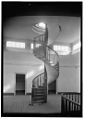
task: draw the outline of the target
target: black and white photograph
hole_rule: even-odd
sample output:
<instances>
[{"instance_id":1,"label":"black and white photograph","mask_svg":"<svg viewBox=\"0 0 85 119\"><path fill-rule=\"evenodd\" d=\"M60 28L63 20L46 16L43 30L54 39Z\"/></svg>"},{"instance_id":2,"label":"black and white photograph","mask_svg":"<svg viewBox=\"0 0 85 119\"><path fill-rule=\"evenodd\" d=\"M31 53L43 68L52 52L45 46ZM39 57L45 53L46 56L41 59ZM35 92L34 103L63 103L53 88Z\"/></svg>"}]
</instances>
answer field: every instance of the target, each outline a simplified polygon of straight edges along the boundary
<instances>
[{"instance_id":1,"label":"black and white photograph","mask_svg":"<svg viewBox=\"0 0 85 119\"><path fill-rule=\"evenodd\" d=\"M1 4L1 63L1 116L4 117L63 117L82 117L83 110L82 109L82 97L83 99L82 90L82 49L82 10L83 2L72 2L42 1L43 2L37 1L2 1Z\"/></svg>"}]
</instances>

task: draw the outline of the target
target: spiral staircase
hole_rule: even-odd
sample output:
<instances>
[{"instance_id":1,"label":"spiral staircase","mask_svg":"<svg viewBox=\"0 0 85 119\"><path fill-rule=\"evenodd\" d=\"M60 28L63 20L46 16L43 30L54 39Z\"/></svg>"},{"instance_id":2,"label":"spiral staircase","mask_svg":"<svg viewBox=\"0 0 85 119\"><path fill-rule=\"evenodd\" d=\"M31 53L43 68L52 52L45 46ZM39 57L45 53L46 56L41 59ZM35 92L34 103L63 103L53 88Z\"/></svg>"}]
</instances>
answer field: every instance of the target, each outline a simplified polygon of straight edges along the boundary
<instances>
[{"instance_id":1,"label":"spiral staircase","mask_svg":"<svg viewBox=\"0 0 85 119\"><path fill-rule=\"evenodd\" d=\"M34 46L33 51L34 56L40 60L44 62L44 72L40 74L36 77L33 79L32 84L32 93L31 102L32 104L37 103L45 103L47 102L48 86L51 83L56 80L57 80L57 79L59 75L59 59L58 55L51 47L47 45L48 43L48 33L46 29L45 33L38 36L34 38L33 43Z\"/></svg>"}]
</instances>

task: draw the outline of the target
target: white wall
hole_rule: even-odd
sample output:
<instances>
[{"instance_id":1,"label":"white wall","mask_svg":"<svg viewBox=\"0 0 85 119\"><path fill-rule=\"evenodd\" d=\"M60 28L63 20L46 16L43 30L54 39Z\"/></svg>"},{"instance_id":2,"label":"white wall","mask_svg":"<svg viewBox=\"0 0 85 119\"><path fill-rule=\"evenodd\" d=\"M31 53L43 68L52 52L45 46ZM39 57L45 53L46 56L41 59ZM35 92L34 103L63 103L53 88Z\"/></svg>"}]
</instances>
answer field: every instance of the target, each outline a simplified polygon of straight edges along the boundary
<instances>
[{"instance_id":1,"label":"white wall","mask_svg":"<svg viewBox=\"0 0 85 119\"><path fill-rule=\"evenodd\" d=\"M43 62L33 56L33 54L24 52L22 53L20 52L6 51L4 53L4 73L3 71L4 75L3 74L4 78L4 87L7 93L8 92L15 92L16 73L28 74L26 73L28 72L29 74L32 70L34 73L34 74L28 78L26 80L25 78L26 82L26 92L31 92L32 81L34 77L41 73L42 71L43 73L43 70L39 70L39 68L42 64ZM79 54L75 54L77 55L60 56L59 64L60 64L59 76L57 80L57 91L60 92L80 92L80 79L79 75L80 71L79 62ZM78 67L75 67L76 66ZM51 73L50 74L51 76Z\"/></svg>"},{"instance_id":2,"label":"white wall","mask_svg":"<svg viewBox=\"0 0 85 119\"><path fill-rule=\"evenodd\" d=\"M42 64L42 61L41 61L37 59L31 54L30 53L28 54L29 53L11 52L5 51L4 54L4 73L3 71L4 75L3 73L4 79L4 87L6 90L6 92L13 93L15 92L16 78L16 73L26 74L25 75L28 73L28 79L27 77L25 78L26 86L26 92L31 92L32 80L35 79L33 78L44 71L39 69L39 68ZM31 76L30 77L30 72L33 72L33 75Z\"/></svg>"},{"instance_id":3,"label":"white wall","mask_svg":"<svg viewBox=\"0 0 85 119\"><path fill-rule=\"evenodd\" d=\"M59 92L80 92L80 85L79 81L80 83L79 72L80 68L78 67L79 68L71 67L60 67L60 72L58 80L57 78L58 83L57 81L58 85L57 83L58 89L57 87L58 91Z\"/></svg>"},{"instance_id":4,"label":"white wall","mask_svg":"<svg viewBox=\"0 0 85 119\"><path fill-rule=\"evenodd\" d=\"M57 80L57 88L58 92L80 92L80 57L78 52L77 54L73 55L63 56L65 57L61 56L60 59L60 63L59 76Z\"/></svg>"}]
</instances>

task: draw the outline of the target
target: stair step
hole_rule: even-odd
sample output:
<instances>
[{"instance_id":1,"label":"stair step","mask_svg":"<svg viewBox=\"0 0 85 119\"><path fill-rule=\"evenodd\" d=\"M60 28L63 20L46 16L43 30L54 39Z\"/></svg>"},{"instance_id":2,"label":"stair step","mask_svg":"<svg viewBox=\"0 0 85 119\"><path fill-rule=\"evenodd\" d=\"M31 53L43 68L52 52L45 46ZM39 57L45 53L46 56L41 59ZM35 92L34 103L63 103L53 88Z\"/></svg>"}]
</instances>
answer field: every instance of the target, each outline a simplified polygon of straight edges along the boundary
<instances>
[{"instance_id":1,"label":"stair step","mask_svg":"<svg viewBox=\"0 0 85 119\"><path fill-rule=\"evenodd\" d=\"M36 95L38 94L39 95L45 95L45 92L34 92L31 94Z\"/></svg>"},{"instance_id":2,"label":"stair step","mask_svg":"<svg viewBox=\"0 0 85 119\"><path fill-rule=\"evenodd\" d=\"M42 95L33 95L33 98L44 98L46 96L44 95L40 96Z\"/></svg>"},{"instance_id":3,"label":"stair step","mask_svg":"<svg viewBox=\"0 0 85 119\"><path fill-rule=\"evenodd\" d=\"M44 98L34 98L31 100L38 101L36 100L41 100L41 101L46 99Z\"/></svg>"},{"instance_id":4,"label":"stair step","mask_svg":"<svg viewBox=\"0 0 85 119\"><path fill-rule=\"evenodd\" d=\"M33 90L33 92L45 92L45 90Z\"/></svg>"},{"instance_id":5,"label":"stair step","mask_svg":"<svg viewBox=\"0 0 85 119\"><path fill-rule=\"evenodd\" d=\"M35 91L45 91L47 89L32 89Z\"/></svg>"},{"instance_id":6,"label":"stair step","mask_svg":"<svg viewBox=\"0 0 85 119\"><path fill-rule=\"evenodd\" d=\"M36 99L44 99L45 97L46 96L40 97L42 96L34 96L31 98Z\"/></svg>"},{"instance_id":7,"label":"stair step","mask_svg":"<svg viewBox=\"0 0 85 119\"><path fill-rule=\"evenodd\" d=\"M45 96L45 92L44 94L40 94L34 93L33 96Z\"/></svg>"},{"instance_id":8,"label":"stair step","mask_svg":"<svg viewBox=\"0 0 85 119\"><path fill-rule=\"evenodd\" d=\"M39 99L35 100L37 99L32 99L33 102L44 102L46 100L44 99Z\"/></svg>"},{"instance_id":9,"label":"stair step","mask_svg":"<svg viewBox=\"0 0 85 119\"><path fill-rule=\"evenodd\" d=\"M45 94L46 93L40 94L42 93L33 93L33 96L44 96Z\"/></svg>"},{"instance_id":10,"label":"stair step","mask_svg":"<svg viewBox=\"0 0 85 119\"><path fill-rule=\"evenodd\" d=\"M44 93L45 89L36 89L38 90L34 89L32 90L35 91L41 91L42 92L43 91Z\"/></svg>"},{"instance_id":11,"label":"stair step","mask_svg":"<svg viewBox=\"0 0 85 119\"><path fill-rule=\"evenodd\" d=\"M38 88L34 87L32 88L35 89L45 89L45 87L43 86L38 86Z\"/></svg>"},{"instance_id":12,"label":"stair step","mask_svg":"<svg viewBox=\"0 0 85 119\"><path fill-rule=\"evenodd\" d=\"M40 94L34 93L33 96L44 96L46 94Z\"/></svg>"},{"instance_id":13,"label":"stair step","mask_svg":"<svg viewBox=\"0 0 85 119\"><path fill-rule=\"evenodd\" d=\"M46 94L37 93L32 94L35 96L37 95L40 96L44 96Z\"/></svg>"},{"instance_id":14,"label":"stair step","mask_svg":"<svg viewBox=\"0 0 85 119\"><path fill-rule=\"evenodd\" d=\"M46 99L36 99L34 98L31 100L36 101L42 101Z\"/></svg>"},{"instance_id":15,"label":"stair step","mask_svg":"<svg viewBox=\"0 0 85 119\"><path fill-rule=\"evenodd\" d=\"M40 89L36 90L32 90L35 92L44 92L46 90Z\"/></svg>"},{"instance_id":16,"label":"stair step","mask_svg":"<svg viewBox=\"0 0 85 119\"><path fill-rule=\"evenodd\" d=\"M34 100L31 102L36 103L44 103L46 101L44 100L40 100L34 101Z\"/></svg>"},{"instance_id":17,"label":"stair step","mask_svg":"<svg viewBox=\"0 0 85 119\"><path fill-rule=\"evenodd\" d=\"M36 99L34 98L31 100L36 101L44 101L45 99L46 98L40 99Z\"/></svg>"},{"instance_id":18,"label":"stair step","mask_svg":"<svg viewBox=\"0 0 85 119\"><path fill-rule=\"evenodd\" d=\"M45 100L45 97L35 96L31 98L33 99L31 100L36 100L34 101L41 100Z\"/></svg>"}]
</instances>

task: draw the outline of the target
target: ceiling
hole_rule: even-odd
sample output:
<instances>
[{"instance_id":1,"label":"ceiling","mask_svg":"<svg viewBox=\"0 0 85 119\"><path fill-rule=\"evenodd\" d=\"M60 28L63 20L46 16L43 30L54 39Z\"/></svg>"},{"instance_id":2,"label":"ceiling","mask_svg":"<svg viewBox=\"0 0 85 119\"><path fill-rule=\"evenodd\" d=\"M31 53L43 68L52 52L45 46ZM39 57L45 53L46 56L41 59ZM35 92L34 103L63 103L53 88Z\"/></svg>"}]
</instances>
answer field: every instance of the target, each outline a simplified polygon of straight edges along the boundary
<instances>
[{"instance_id":1,"label":"ceiling","mask_svg":"<svg viewBox=\"0 0 85 119\"><path fill-rule=\"evenodd\" d=\"M27 39L29 41L30 39L34 40L33 39L37 34L33 32L32 27L35 24L40 22L44 22L47 23L48 27L48 38L49 44L55 44L59 43L64 44L68 44L73 43L79 40L80 40L80 30L82 11L82 2L2 2L2 15L4 36L5 40L11 39L12 40L23 40ZM61 29L61 32L59 32L59 25ZM13 12L10 12L11 11Z\"/></svg>"},{"instance_id":2,"label":"ceiling","mask_svg":"<svg viewBox=\"0 0 85 119\"><path fill-rule=\"evenodd\" d=\"M32 39L39 34L35 33L32 29L32 26L37 23L42 22L47 23L48 27L48 39L49 43L58 44L56 43L61 43L66 44L73 43L80 40L80 17L75 17L59 16L19 16L21 17L16 17L12 18L6 22L5 26L4 27L4 35L5 39L9 39L14 40L25 39L23 40L27 39L29 41L30 39L34 40ZM59 26L61 27L61 31L59 33Z\"/></svg>"},{"instance_id":3,"label":"ceiling","mask_svg":"<svg viewBox=\"0 0 85 119\"><path fill-rule=\"evenodd\" d=\"M52 1L46 2L47 1L43 2L45 1L40 2L42 1L38 2L32 2L34 1L26 2L27 1L23 2L14 2L16 1L8 2L4 1L3 3L2 1L2 10L3 16L2 14L3 20L4 21L11 17L16 16L38 16L40 15L45 16L49 15L48 16L52 15L50 16L76 16L80 17L82 14L82 2L60 2L62 1L58 2L60 1L56 2L57 1L53 2ZM13 12L10 12L11 11Z\"/></svg>"}]
</instances>

